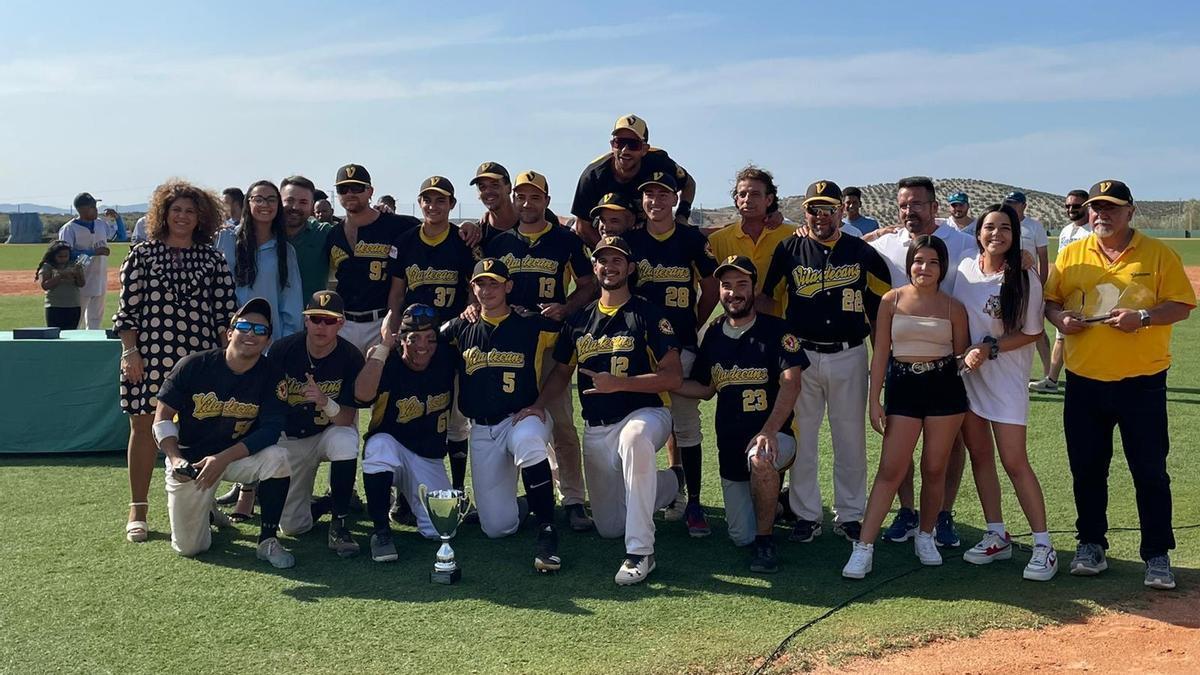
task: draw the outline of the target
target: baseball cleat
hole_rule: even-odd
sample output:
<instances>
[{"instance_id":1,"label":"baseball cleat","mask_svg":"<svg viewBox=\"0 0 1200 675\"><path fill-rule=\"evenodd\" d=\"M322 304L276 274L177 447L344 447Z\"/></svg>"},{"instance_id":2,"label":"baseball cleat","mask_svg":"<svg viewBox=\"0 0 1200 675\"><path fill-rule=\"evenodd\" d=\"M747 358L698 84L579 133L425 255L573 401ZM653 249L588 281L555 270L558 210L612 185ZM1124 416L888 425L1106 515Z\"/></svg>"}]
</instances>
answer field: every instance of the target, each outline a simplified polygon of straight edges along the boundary
<instances>
[{"instance_id":1,"label":"baseball cleat","mask_svg":"<svg viewBox=\"0 0 1200 675\"><path fill-rule=\"evenodd\" d=\"M833 529L834 534L842 537L851 542L859 541L862 527L860 522L856 521L848 521L843 523L835 523Z\"/></svg>"},{"instance_id":2,"label":"baseball cleat","mask_svg":"<svg viewBox=\"0 0 1200 675\"><path fill-rule=\"evenodd\" d=\"M295 559L288 549L284 548L280 543L277 538L271 537L259 543L257 547L256 556L259 560L263 560L268 562L276 568L283 569L290 568L295 565Z\"/></svg>"},{"instance_id":3,"label":"baseball cleat","mask_svg":"<svg viewBox=\"0 0 1200 675\"><path fill-rule=\"evenodd\" d=\"M328 547L336 553L339 557L346 558L355 556L359 553L360 547L346 527L344 518L333 518L330 523L328 533Z\"/></svg>"},{"instance_id":4,"label":"baseball cleat","mask_svg":"<svg viewBox=\"0 0 1200 675\"><path fill-rule=\"evenodd\" d=\"M750 567L751 572L771 574L778 572L779 567L778 562L778 558L774 541L769 541L762 544L754 544L754 556L751 562Z\"/></svg>"},{"instance_id":5,"label":"baseball cleat","mask_svg":"<svg viewBox=\"0 0 1200 675\"><path fill-rule=\"evenodd\" d=\"M823 533L821 523L813 521L797 520L792 532L789 537L789 541L801 543L806 543L811 542Z\"/></svg>"},{"instance_id":6,"label":"baseball cleat","mask_svg":"<svg viewBox=\"0 0 1200 675\"><path fill-rule=\"evenodd\" d=\"M554 526L546 523L538 532L536 544L536 552L534 562L534 567L538 572L546 573L558 571L561 567L562 563L557 551L558 545L558 537Z\"/></svg>"},{"instance_id":7,"label":"baseball cleat","mask_svg":"<svg viewBox=\"0 0 1200 675\"><path fill-rule=\"evenodd\" d=\"M384 530L373 533L370 540L371 554L373 562L395 562L398 558L398 553L392 539L392 532Z\"/></svg>"},{"instance_id":8,"label":"baseball cleat","mask_svg":"<svg viewBox=\"0 0 1200 675\"><path fill-rule=\"evenodd\" d=\"M674 500L664 511L664 519L667 521L676 521L683 520L687 504L686 496L681 492L676 495Z\"/></svg>"},{"instance_id":9,"label":"baseball cleat","mask_svg":"<svg viewBox=\"0 0 1200 675\"><path fill-rule=\"evenodd\" d=\"M632 585L643 582L655 568L654 554L645 555L627 554L621 566L615 576L615 582L619 585Z\"/></svg>"},{"instance_id":10,"label":"baseball cleat","mask_svg":"<svg viewBox=\"0 0 1200 675\"><path fill-rule=\"evenodd\" d=\"M580 504L565 505L565 510L568 518L568 522L572 531L577 532L585 532L594 529L594 521L587 514L584 505Z\"/></svg>"}]
</instances>

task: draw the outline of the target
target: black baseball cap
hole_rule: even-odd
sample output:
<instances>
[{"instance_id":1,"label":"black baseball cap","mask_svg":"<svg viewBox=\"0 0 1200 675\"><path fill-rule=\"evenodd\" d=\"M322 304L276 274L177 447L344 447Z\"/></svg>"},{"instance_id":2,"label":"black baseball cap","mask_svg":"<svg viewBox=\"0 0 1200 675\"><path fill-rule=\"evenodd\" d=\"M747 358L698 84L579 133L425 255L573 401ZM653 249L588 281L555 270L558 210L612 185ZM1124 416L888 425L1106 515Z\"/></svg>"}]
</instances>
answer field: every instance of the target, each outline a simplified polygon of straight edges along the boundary
<instances>
[{"instance_id":1,"label":"black baseball cap","mask_svg":"<svg viewBox=\"0 0 1200 675\"><path fill-rule=\"evenodd\" d=\"M502 283L509 281L510 277L508 268L504 262L495 258L483 258L474 266L470 281L473 282L479 278L491 278Z\"/></svg>"},{"instance_id":2,"label":"black baseball cap","mask_svg":"<svg viewBox=\"0 0 1200 675\"><path fill-rule=\"evenodd\" d=\"M620 193L606 193L597 205L591 209L589 215L593 218L597 217L600 211L607 210L622 210L634 213L634 206Z\"/></svg>"},{"instance_id":3,"label":"black baseball cap","mask_svg":"<svg viewBox=\"0 0 1200 675\"><path fill-rule=\"evenodd\" d=\"M346 184L358 184L371 186L371 178L369 173L365 167L357 164L348 164L338 169L335 181L335 186Z\"/></svg>"},{"instance_id":4,"label":"black baseball cap","mask_svg":"<svg viewBox=\"0 0 1200 675\"><path fill-rule=\"evenodd\" d=\"M73 201L73 205L76 209L82 206L94 206L99 201L87 192L82 192L75 196Z\"/></svg>"},{"instance_id":5,"label":"black baseball cap","mask_svg":"<svg viewBox=\"0 0 1200 675\"><path fill-rule=\"evenodd\" d=\"M1105 201L1124 206L1133 202L1133 198L1130 190L1126 184L1120 181L1112 180L1103 180L1093 185L1089 191L1089 196L1084 205L1090 204L1097 201Z\"/></svg>"},{"instance_id":6,"label":"black baseball cap","mask_svg":"<svg viewBox=\"0 0 1200 675\"><path fill-rule=\"evenodd\" d=\"M438 192L452 198L454 197L454 186L448 179L442 176L432 176L424 180L417 195L419 196L429 191Z\"/></svg>"},{"instance_id":7,"label":"black baseball cap","mask_svg":"<svg viewBox=\"0 0 1200 675\"><path fill-rule=\"evenodd\" d=\"M800 206L805 207L811 204L826 204L836 206L841 205L842 199L842 192L839 186L833 181L821 180L809 185L806 191L804 200Z\"/></svg>"},{"instance_id":8,"label":"black baseball cap","mask_svg":"<svg viewBox=\"0 0 1200 675\"><path fill-rule=\"evenodd\" d=\"M596 259L602 250L614 250L620 253L628 260L631 256L631 249L623 238L616 236L608 236L602 238L597 244L592 253L592 258Z\"/></svg>"},{"instance_id":9,"label":"black baseball cap","mask_svg":"<svg viewBox=\"0 0 1200 675\"><path fill-rule=\"evenodd\" d=\"M249 300L238 309L233 316L233 320L235 321L250 313L258 313L265 317L266 323L268 327L272 327L272 309L268 299L261 297L256 297Z\"/></svg>"},{"instance_id":10,"label":"black baseball cap","mask_svg":"<svg viewBox=\"0 0 1200 675\"><path fill-rule=\"evenodd\" d=\"M427 330L434 330L437 326L437 311L427 304L415 303L405 308L400 322L399 333L403 334Z\"/></svg>"},{"instance_id":11,"label":"black baseball cap","mask_svg":"<svg viewBox=\"0 0 1200 675\"><path fill-rule=\"evenodd\" d=\"M754 282L757 283L757 269L750 257L742 255L731 255L724 260L714 271L714 277L719 278L724 271L731 270L735 270L749 275Z\"/></svg>"},{"instance_id":12,"label":"black baseball cap","mask_svg":"<svg viewBox=\"0 0 1200 675\"><path fill-rule=\"evenodd\" d=\"M469 183L469 185L474 185L478 183L481 178L489 178L498 180L502 180L511 185L512 181L509 173L507 169L499 163L489 161L480 164L476 171L475 176Z\"/></svg>"},{"instance_id":13,"label":"black baseball cap","mask_svg":"<svg viewBox=\"0 0 1200 675\"><path fill-rule=\"evenodd\" d=\"M644 191L648 186L657 185L667 189L672 192L678 192L679 188L674 176L670 172L654 171L638 187L639 191Z\"/></svg>"},{"instance_id":14,"label":"black baseball cap","mask_svg":"<svg viewBox=\"0 0 1200 675\"><path fill-rule=\"evenodd\" d=\"M344 318L344 301L337 292L328 290L321 290L314 293L307 304L303 314L306 315L318 315L329 316L339 318Z\"/></svg>"},{"instance_id":15,"label":"black baseball cap","mask_svg":"<svg viewBox=\"0 0 1200 675\"><path fill-rule=\"evenodd\" d=\"M1004 203L1019 203L1023 204L1027 203L1027 197L1022 191L1013 191L1008 193L1004 199Z\"/></svg>"}]
</instances>

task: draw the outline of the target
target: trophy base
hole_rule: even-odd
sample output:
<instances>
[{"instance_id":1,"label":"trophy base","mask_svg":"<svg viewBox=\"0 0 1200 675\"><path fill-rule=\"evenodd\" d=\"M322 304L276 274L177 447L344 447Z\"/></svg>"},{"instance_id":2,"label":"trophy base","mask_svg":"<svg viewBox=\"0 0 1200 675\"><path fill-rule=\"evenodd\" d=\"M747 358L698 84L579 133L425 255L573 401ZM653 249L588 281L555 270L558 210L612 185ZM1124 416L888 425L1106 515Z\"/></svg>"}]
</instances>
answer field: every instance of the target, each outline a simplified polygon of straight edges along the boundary
<instances>
[{"instance_id":1,"label":"trophy base","mask_svg":"<svg viewBox=\"0 0 1200 675\"><path fill-rule=\"evenodd\" d=\"M430 575L431 582L446 585L453 584L461 580L462 574L461 568L457 568L452 571L448 572L433 570Z\"/></svg>"}]
</instances>

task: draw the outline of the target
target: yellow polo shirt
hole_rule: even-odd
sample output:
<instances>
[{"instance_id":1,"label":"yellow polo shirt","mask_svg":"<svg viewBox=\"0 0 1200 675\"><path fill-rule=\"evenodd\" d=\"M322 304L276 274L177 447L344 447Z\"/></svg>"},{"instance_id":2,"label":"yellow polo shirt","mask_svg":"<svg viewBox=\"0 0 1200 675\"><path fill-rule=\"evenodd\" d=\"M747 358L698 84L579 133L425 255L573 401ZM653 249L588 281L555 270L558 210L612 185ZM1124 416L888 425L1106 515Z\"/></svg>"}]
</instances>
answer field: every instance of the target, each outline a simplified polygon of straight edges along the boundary
<instances>
[{"instance_id":1,"label":"yellow polo shirt","mask_svg":"<svg viewBox=\"0 0 1200 675\"><path fill-rule=\"evenodd\" d=\"M744 255L751 258L757 270L756 293L762 293L766 275L774 252L778 244L795 233L795 228L785 223L773 229L764 229L758 240L754 241L743 229L740 221L725 226L710 236L709 241L713 254L719 264L732 255ZM781 284L774 297L776 308L782 307L786 292L785 285Z\"/></svg>"},{"instance_id":2,"label":"yellow polo shirt","mask_svg":"<svg viewBox=\"0 0 1200 675\"><path fill-rule=\"evenodd\" d=\"M1143 300L1130 309L1150 309L1164 302L1172 301L1196 307L1196 297L1178 254L1163 242L1135 231L1129 245L1115 261L1109 261L1100 248L1094 234L1073 242L1060 251L1051 268L1044 295L1046 301L1060 303L1070 308L1072 297L1123 293L1132 284L1139 284ZM1115 381L1131 377L1156 374L1170 367L1171 326L1155 325L1129 333L1098 323L1077 334L1065 336L1066 366L1069 371L1081 376L1102 381Z\"/></svg>"}]
</instances>

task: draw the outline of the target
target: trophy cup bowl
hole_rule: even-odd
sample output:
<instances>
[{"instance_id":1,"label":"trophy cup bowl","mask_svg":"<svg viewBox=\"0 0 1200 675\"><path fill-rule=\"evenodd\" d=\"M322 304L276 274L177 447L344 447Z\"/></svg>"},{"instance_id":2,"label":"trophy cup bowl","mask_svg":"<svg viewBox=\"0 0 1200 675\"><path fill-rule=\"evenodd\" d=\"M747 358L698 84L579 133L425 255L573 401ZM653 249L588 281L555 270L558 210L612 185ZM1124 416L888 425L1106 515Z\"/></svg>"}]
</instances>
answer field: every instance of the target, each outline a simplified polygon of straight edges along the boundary
<instances>
[{"instance_id":1,"label":"trophy cup bowl","mask_svg":"<svg viewBox=\"0 0 1200 675\"><path fill-rule=\"evenodd\" d=\"M470 499L462 490L445 490L429 491L425 485L421 483L418 490L420 501L424 506L430 519L442 542L437 552L436 562L431 573L431 582L446 584L453 584L461 579L462 572L456 561L450 542L469 507Z\"/></svg>"}]
</instances>

